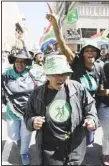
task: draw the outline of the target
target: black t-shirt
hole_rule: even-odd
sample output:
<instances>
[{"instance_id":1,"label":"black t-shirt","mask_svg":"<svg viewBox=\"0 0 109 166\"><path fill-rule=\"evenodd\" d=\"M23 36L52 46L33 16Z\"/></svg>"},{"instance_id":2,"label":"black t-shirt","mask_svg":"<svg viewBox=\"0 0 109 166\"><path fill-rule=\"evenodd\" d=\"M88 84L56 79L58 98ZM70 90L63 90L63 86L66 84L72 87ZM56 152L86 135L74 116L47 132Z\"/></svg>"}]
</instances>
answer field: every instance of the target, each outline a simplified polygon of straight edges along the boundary
<instances>
[{"instance_id":1,"label":"black t-shirt","mask_svg":"<svg viewBox=\"0 0 109 166\"><path fill-rule=\"evenodd\" d=\"M49 146L54 146L54 147L58 145L65 140L68 139L70 133L71 123L71 109L69 104L68 101L65 88L62 90L56 91L58 90L53 90L48 88L48 90L45 98L46 110L46 123L45 121L43 130L44 134L44 139L43 137L44 145L43 145L46 149L48 145Z\"/></svg>"},{"instance_id":2,"label":"black t-shirt","mask_svg":"<svg viewBox=\"0 0 109 166\"><path fill-rule=\"evenodd\" d=\"M72 79L76 80L77 81L78 81L83 84L83 85L90 93L94 98L96 92L98 89L101 83L102 85L104 82L105 77L104 74L103 70L99 62L95 62L91 69L89 69L85 68L85 67L84 63L82 59L78 57L76 57L73 63L72 65L71 63L71 67L74 72L72 76Z\"/></svg>"}]
</instances>

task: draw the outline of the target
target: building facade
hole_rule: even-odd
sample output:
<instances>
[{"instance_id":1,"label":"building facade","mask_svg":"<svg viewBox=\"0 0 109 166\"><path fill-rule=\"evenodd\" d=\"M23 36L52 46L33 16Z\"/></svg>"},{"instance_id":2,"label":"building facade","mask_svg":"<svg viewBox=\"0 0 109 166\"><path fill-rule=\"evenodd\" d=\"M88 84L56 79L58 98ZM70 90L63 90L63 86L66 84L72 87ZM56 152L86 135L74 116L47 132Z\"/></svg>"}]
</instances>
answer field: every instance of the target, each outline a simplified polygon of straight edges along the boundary
<instances>
[{"instance_id":1,"label":"building facade","mask_svg":"<svg viewBox=\"0 0 109 166\"><path fill-rule=\"evenodd\" d=\"M16 2L2 2L2 50L10 51L14 45L18 44L18 40L19 36L23 35L24 32L23 27L22 14L19 9Z\"/></svg>"},{"instance_id":2,"label":"building facade","mask_svg":"<svg viewBox=\"0 0 109 166\"><path fill-rule=\"evenodd\" d=\"M6 68L8 68L10 65L8 61L7 55L8 56L12 49L21 48L22 46L22 44L20 40L19 41L19 37L23 35L24 33L24 25L23 18L24 18L18 7L16 2L2 2L2 72L4 72Z\"/></svg>"},{"instance_id":3,"label":"building facade","mask_svg":"<svg viewBox=\"0 0 109 166\"><path fill-rule=\"evenodd\" d=\"M76 49L77 51L77 45L79 48L82 44L84 38L88 38L88 39L95 34L100 32L106 29L109 29L109 2L71 2L66 1L62 2L62 1L60 2L55 2L57 7L56 14L58 14L60 16L60 20L62 28L62 32L66 42L69 46L70 47L74 50ZM73 9L77 9L79 18L75 23L71 24L67 24L66 21L66 16L69 10L70 11Z\"/></svg>"}]
</instances>

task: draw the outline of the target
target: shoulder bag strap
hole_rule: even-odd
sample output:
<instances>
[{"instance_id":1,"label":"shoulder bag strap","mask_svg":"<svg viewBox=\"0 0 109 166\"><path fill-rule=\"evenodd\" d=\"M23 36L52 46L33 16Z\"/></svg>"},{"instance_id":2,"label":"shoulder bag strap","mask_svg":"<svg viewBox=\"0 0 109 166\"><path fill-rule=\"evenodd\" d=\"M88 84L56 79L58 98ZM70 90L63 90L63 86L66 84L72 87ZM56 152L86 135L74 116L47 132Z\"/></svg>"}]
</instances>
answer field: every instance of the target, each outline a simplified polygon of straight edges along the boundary
<instances>
[{"instance_id":1,"label":"shoulder bag strap","mask_svg":"<svg viewBox=\"0 0 109 166\"><path fill-rule=\"evenodd\" d=\"M34 78L30 71L29 70L29 74L33 82L35 87L37 87L37 83Z\"/></svg>"}]
</instances>

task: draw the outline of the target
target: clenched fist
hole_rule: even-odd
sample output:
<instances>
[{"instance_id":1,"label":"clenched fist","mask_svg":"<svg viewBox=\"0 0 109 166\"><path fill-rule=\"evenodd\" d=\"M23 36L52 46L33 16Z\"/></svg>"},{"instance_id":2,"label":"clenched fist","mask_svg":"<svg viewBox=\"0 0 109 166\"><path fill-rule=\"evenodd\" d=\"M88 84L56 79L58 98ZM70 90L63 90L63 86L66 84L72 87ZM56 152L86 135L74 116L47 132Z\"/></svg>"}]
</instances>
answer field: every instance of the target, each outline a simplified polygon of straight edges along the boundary
<instances>
[{"instance_id":1,"label":"clenched fist","mask_svg":"<svg viewBox=\"0 0 109 166\"><path fill-rule=\"evenodd\" d=\"M89 131L94 130L95 130L95 123L93 119L85 119L84 122L83 126L87 128Z\"/></svg>"},{"instance_id":2,"label":"clenched fist","mask_svg":"<svg viewBox=\"0 0 109 166\"><path fill-rule=\"evenodd\" d=\"M39 116L35 118L33 122L33 128L37 130L39 130L42 126L45 121L45 117L44 117Z\"/></svg>"}]
</instances>

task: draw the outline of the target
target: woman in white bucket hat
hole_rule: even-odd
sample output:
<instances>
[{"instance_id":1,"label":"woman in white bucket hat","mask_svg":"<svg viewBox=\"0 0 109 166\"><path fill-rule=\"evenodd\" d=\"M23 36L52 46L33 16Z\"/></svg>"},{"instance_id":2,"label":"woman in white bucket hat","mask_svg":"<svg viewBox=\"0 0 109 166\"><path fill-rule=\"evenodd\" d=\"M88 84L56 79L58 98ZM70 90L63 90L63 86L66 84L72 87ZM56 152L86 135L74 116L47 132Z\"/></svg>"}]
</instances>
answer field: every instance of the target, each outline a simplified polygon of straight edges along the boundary
<instances>
[{"instance_id":1,"label":"woman in white bucket hat","mask_svg":"<svg viewBox=\"0 0 109 166\"><path fill-rule=\"evenodd\" d=\"M26 125L28 130L32 131L37 130L36 139L36 147L37 151L36 155L37 161L36 165L81 165L86 151L86 129L91 130L96 129L98 124L97 114L94 100L89 93L79 82L73 81L69 79L69 75L73 72L70 67L65 56L63 55L48 55L45 60L45 66L44 64L45 73L47 76L48 81L43 85L35 89L31 95L27 104L25 113L24 117ZM84 109L84 114L83 112Z\"/></svg>"}]
</instances>

